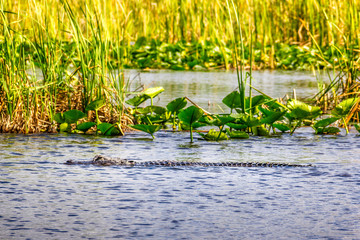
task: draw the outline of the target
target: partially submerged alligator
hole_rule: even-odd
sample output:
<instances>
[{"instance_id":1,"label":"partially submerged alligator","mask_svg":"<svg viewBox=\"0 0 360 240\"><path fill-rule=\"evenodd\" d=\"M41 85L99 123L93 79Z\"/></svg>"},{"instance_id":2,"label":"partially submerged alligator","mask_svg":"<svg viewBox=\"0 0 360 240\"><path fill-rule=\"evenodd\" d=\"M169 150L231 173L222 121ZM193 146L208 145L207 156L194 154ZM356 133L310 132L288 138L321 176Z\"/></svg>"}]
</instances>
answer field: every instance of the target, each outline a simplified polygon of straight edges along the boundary
<instances>
[{"instance_id":1,"label":"partially submerged alligator","mask_svg":"<svg viewBox=\"0 0 360 240\"><path fill-rule=\"evenodd\" d=\"M78 161L68 160L65 164L71 165L82 164L88 165L109 166L116 165L133 167L131 166L202 166L209 167L207 166L221 167L219 166L228 167L309 167L313 165L290 164L286 163L270 163L248 162L219 162L215 163L207 162L195 162L173 161L142 161L138 162L131 160L122 159L114 157L108 157L97 155L90 161Z\"/></svg>"}]
</instances>

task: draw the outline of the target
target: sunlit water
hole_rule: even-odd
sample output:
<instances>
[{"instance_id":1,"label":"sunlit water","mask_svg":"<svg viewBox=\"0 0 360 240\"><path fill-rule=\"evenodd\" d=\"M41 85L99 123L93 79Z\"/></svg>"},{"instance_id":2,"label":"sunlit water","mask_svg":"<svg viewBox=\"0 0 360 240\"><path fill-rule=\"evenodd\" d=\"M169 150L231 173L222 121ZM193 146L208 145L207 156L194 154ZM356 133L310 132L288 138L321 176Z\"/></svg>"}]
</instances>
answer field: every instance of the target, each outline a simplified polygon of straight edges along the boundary
<instances>
[{"instance_id":1,"label":"sunlit water","mask_svg":"<svg viewBox=\"0 0 360 240\"><path fill-rule=\"evenodd\" d=\"M286 134L276 137L253 137L249 139L218 142L206 142L196 138L193 144L189 144L189 133L158 132L153 142L147 134L135 132L122 137L108 137L56 134L22 135L0 134L0 239L223 239L360 239L360 137L354 132L346 136L343 132L338 136L315 136L311 128L302 128L292 136ZM315 167L297 168L166 167L108 167L63 165L67 159L88 160L97 154L121 157L138 161L151 160L206 161L216 162L233 161L286 162L300 164L311 164ZM164 94L162 99L182 96L183 90L179 91L180 96ZM151 72L143 75L145 83L150 81ZM198 90L199 96L206 96L204 92ZM226 93L219 92L219 98ZM195 101L202 101L193 96Z\"/></svg>"}]
</instances>

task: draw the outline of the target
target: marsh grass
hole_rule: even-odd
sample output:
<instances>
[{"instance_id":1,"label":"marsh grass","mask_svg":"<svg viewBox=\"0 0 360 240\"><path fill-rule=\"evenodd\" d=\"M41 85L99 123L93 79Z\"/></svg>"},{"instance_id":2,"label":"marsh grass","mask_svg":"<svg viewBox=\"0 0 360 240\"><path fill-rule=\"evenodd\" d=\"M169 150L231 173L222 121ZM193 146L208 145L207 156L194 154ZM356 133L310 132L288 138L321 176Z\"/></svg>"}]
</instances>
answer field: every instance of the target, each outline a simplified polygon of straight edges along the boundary
<instances>
[{"instance_id":1,"label":"marsh grass","mask_svg":"<svg viewBox=\"0 0 360 240\"><path fill-rule=\"evenodd\" d=\"M243 0L239 1L177 0L127 0L91 0L48 0L44 1L22 0L2 0L0 6L0 132L27 132L54 131L53 119L56 112L72 109L85 110L89 103L98 99L104 99L107 104L99 112L101 120L121 123L125 118L123 105L127 86L126 79L120 69L124 67L152 67L178 69L236 68L239 72L238 77L239 89L244 104L246 83L251 85L251 75L245 75L245 68L278 68L293 69L298 67L307 68L331 68L339 72L339 76L333 80L331 85L325 87L319 102L331 93L334 99L347 95L351 97L358 95L359 89L358 71L359 67L359 20L360 0ZM89 111L88 118L95 118L94 114ZM35 74L39 69L42 74Z\"/></svg>"}]
</instances>

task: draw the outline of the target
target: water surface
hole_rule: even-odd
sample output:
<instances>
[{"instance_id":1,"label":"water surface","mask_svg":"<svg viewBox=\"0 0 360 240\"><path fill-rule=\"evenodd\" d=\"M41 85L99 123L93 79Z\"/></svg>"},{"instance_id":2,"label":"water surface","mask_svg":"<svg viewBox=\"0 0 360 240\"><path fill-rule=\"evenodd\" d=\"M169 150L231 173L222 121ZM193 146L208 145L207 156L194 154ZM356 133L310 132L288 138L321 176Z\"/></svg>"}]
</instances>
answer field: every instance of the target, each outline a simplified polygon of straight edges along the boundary
<instances>
[{"instance_id":1,"label":"water surface","mask_svg":"<svg viewBox=\"0 0 360 240\"><path fill-rule=\"evenodd\" d=\"M311 128L302 128L292 136L285 134L275 137L253 137L249 139L218 142L207 142L196 138L194 143L189 143L189 132L173 133L162 131L155 133L156 138L153 142L148 135L138 132L129 133L123 137L107 137L80 135L54 134L23 135L0 134L0 239L292 239L360 239L360 137L354 131L347 135L343 132L338 136L315 136ZM313 164L314 167L296 168L165 167L127 167L71 166L63 164L67 159L88 160L97 154L121 157L137 161L152 160L164 160L216 162L231 161L285 162L300 164ZM205 98L217 101L235 86L221 81L221 74L215 78L220 80L212 84L206 79L200 80L195 95L188 73L174 76L165 72L163 77L158 73L144 73L142 81L148 83L157 79L166 90L158 104L166 103L167 99L188 95L201 104L206 104ZM186 81L172 87L165 84L171 76L177 81ZM294 85L278 92L279 96L292 89ZM297 91L306 95L313 90ZM212 86L219 86L207 95ZM264 80L264 84L275 85ZM308 78L300 75L294 78Z\"/></svg>"}]
</instances>

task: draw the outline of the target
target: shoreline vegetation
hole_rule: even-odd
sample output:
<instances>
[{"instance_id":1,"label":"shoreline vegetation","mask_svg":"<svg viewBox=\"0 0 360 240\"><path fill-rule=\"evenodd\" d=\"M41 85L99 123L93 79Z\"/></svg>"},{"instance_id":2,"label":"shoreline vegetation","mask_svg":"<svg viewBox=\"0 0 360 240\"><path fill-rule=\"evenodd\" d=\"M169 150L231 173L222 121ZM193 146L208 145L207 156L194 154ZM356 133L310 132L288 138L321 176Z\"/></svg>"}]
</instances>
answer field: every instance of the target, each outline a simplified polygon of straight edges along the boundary
<instances>
[{"instance_id":1,"label":"shoreline vegetation","mask_svg":"<svg viewBox=\"0 0 360 240\"><path fill-rule=\"evenodd\" d=\"M327 70L337 72L328 85L321 85L314 101L323 110L331 109L347 98L355 99L359 96L360 16L360 0L254 0L250 1L168 0L145 1L97 0L90 1L56 0L33 1L29 0L5 0L0 2L0 132L28 133L47 132L56 132L60 122L74 125L72 117L60 115L70 110L80 110L94 124L109 123L101 126L103 133L116 132L121 135L128 124L136 124L133 109L128 109L125 102L134 95L145 97L142 91L129 93L129 83L122 70L126 68L151 69L193 70L234 69L238 70L239 95L245 107L244 88L251 83L251 71L256 69ZM358 120L357 103L350 115ZM145 98L153 98L150 92ZM34 74L39 70L42 74ZM242 114L246 113L244 106Z\"/></svg>"}]
</instances>

